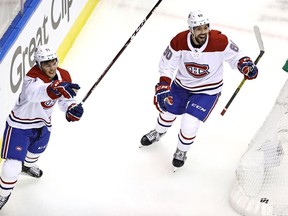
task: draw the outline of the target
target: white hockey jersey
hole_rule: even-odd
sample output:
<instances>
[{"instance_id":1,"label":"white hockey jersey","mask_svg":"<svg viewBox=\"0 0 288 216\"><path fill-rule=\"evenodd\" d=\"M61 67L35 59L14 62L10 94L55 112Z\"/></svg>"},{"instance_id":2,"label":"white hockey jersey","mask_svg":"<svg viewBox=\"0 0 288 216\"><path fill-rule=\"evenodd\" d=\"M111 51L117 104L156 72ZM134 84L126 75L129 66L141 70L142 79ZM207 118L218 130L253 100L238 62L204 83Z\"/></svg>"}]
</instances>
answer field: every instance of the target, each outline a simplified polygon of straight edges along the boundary
<instances>
[{"instance_id":1,"label":"white hockey jersey","mask_svg":"<svg viewBox=\"0 0 288 216\"><path fill-rule=\"evenodd\" d=\"M194 47L191 42L191 32L188 30L178 33L171 41L170 44L165 51L159 63L159 71L161 77L168 77L173 80L174 79L177 84L195 93L204 93L212 95L221 92L223 84L223 62L225 61L229 63L232 69L236 68L239 59L245 56L243 51L239 50L238 46L230 40L223 34L219 31L215 30L210 31L206 41L199 49ZM174 76L175 71L177 71L175 77Z\"/></svg>"},{"instance_id":2,"label":"white hockey jersey","mask_svg":"<svg viewBox=\"0 0 288 216\"><path fill-rule=\"evenodd\" d=\"M53 110L54 106L57 101L61 111L66 112L69 105L77 102L73 99L67 99L62 96L58 97L48 94L47 90L47 86L51 84L51 80L35 65L26 75L23 82L22 90L14 107L11 112L7 118L8 124L12 127L23 129L39 128L45 126L47 126L50 130L52 126L51 121L51 117ZM56 73L56 79L64 81L71 82L71 77L67 71L58 67Z\"/></svg>"}]
</instances>

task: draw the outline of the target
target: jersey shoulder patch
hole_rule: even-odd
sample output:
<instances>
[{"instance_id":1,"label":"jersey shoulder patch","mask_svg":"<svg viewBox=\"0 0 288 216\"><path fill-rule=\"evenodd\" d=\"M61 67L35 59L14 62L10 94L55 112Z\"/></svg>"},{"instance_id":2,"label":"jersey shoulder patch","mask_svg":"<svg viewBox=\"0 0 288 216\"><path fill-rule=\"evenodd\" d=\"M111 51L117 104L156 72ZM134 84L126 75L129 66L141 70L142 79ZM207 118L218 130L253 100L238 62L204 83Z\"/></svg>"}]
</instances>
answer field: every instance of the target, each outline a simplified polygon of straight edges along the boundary
<instances>
[{"instance_id":1,"label":"jersey shoulder patch","mask_svg":"<svg viewBox=\"0 0 288 216\"><path fill-rule=\"evenodd\" d=\"M229 43L228 40L227 36L221 33L220 31L216 30L211 30L209 33L209 40L207 46L203 52L211 52L224 51L228 44Z\"/></svg>"},{"instance_id":2,"label":"jersey shoulder patch","mask_svg":"<svg viewBox=\"0 0 288 216\"><path fill-rule=\"evenodd\" d=\"M187 43L187 38L189 31L190 30L187 30L179 33L171 40L170 45L172 49L176 51L183 50L190 50Z\"/></svg>"}]
</instances>

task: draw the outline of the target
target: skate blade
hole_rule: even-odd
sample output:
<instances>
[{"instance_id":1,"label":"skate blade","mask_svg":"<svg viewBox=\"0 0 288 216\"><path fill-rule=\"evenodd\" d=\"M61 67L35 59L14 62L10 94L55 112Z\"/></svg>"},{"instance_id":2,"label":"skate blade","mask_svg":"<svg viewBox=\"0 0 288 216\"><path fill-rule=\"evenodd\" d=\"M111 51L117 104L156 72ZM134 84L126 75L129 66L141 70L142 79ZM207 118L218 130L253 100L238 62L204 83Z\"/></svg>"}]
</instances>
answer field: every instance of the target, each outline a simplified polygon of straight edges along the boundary
<instances>
[{"instance_id":1,"label":"skate blade","mask_svg":"<svg viewBox=\"0 0 288 216\"><path fill-rule=\"evenodd\" d=\"M174 173L180 168L175 167L174 167L173 171Z\"/></svg>"}]
</instances>

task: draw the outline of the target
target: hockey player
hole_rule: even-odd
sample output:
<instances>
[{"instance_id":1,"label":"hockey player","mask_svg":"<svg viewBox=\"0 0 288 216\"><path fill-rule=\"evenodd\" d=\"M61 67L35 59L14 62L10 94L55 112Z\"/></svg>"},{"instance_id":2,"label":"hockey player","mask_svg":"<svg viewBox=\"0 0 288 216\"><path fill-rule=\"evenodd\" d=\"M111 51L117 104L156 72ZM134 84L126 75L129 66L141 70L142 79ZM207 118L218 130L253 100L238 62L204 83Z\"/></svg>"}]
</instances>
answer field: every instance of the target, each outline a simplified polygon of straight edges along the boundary
<instances>
[{"instance_id":1,"label":"hockey player","mask_svg":"<svg viewBox=\"0 0 288 216\"><path fill-rule=\"evenodd\" d=\"M245 79L251 80L256 78L258 73L258 69L251 59L240 50L237 45L227 38L227 36L216 30L212 30L208 19L200 10L189 13L188 22L189 29L179 33L172 39L164 52L159 64L160 79L155 88L154 104L160 112L156 124L155 129L144 135L141 140L142 146L148 146L155 142L160 140L161 136L171 127L177 116L182 115L181 126L178 135L178 142L176 151L173 157L172 163L175 168L183 167L187 152L194 141L201 122L205 122L215 106L221 93L223 82L223 61L229 63L232 69L237 68L244 75Z\"/></svg>"},{"instance_id":2,"label":"hockey player","mask_svg":"<svg viewBox=\"0 0 288 216\"><path fill-rule=\"evenodd\" d=\"M72 122L80 120L83 113L83 109L81 104L77 104L74 98L78 89L80 89L79 85L72 82L69 72L63 69L58 67L58 58L56 53L46 45L41 45L35 49L34 57L36 65L32 67L26 75L23 83L22 90L14 107L7 118L2 145L1 158L5 159L2 168L0 179L0 209L5 205L9 198L13 189L17 183L18 177L21 171L35 178L40 178L44 172L34 164L47 147L52 126L51 121L51 117L55 103L57 102L61 110L66 113L66 117L67 121Z\"/></svg>"}]
</instances>

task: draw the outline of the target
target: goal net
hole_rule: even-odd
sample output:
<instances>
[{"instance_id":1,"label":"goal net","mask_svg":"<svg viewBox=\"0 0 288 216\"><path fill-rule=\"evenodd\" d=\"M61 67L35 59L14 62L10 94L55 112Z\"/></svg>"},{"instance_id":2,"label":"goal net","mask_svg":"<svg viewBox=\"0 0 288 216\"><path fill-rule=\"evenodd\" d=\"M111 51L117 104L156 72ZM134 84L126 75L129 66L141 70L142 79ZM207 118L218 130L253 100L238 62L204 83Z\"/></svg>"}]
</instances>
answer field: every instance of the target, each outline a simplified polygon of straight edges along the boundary
<instances>
[{"instance_id":1,"label":"goal net","mask_svg":"<svg viewBox=\"0 0 288 216\"><path fill-rule=\"evenodd\" d=\"M288 81L286 81L271 111L264 122L250 142L246 151L242 156L236 171L236 180L230 196L230 204L236 211L242 215L249 216L288 216L288 158L287 154L288 150Z\"/></svg>"}]
</instances>

